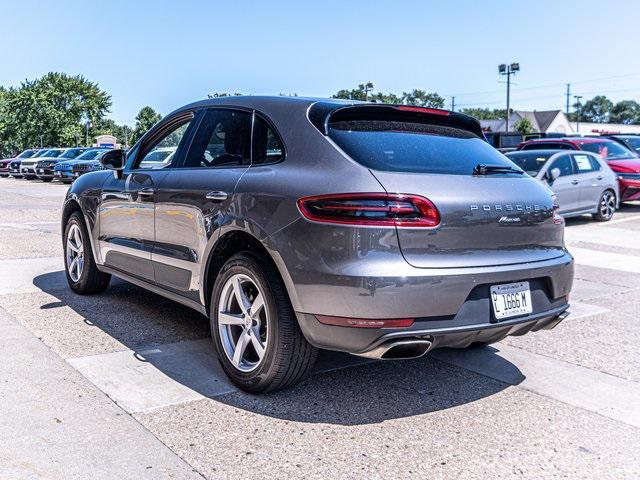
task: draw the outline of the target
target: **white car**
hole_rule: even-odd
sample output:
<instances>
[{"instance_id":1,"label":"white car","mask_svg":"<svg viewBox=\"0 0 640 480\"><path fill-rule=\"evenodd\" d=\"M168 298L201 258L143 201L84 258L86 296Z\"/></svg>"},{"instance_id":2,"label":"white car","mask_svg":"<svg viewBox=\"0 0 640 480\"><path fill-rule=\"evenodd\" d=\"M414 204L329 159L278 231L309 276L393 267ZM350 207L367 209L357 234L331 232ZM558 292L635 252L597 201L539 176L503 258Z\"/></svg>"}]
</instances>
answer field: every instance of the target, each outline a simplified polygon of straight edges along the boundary
<instances>
[{"instance_id":1,"label":"white car","mask_svg":"<svg viewBox=\"0 0 640 480\"><path fill-rule=\"evenodd\" d=\"M619 183L616 175L607 164L599 155L586 151L552 150L524 150L506 153L507 157L530 175L547 184L555 194L559 204L559 214L565 217L569 217L587 214L591 214L596 221L607 221L612 218L619 205Z\"/></svg>"}]
</instances>

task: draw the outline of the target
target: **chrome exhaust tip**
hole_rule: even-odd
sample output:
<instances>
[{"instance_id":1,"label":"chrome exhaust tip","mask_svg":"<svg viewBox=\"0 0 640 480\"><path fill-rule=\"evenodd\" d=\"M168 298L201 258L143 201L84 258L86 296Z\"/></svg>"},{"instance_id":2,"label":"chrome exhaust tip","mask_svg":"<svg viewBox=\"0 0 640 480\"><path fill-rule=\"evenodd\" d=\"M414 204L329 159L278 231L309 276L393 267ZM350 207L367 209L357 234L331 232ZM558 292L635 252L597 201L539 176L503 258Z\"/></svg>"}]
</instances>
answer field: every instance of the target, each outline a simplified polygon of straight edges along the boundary
<instances>
[{"instance_id":1,"label":"chrome exhaust tip","mask_svg":"<svg viewBox=\"0 0 640 480\"><path fill-rule=\"evenodd\" d=\"M422 339L406 339L402 340L389 341L382 344L369 351L357 355L372 359L393 360L415 359L423 356L431 349L433 344L430 340Z\"/></svg>"}]
</instances>

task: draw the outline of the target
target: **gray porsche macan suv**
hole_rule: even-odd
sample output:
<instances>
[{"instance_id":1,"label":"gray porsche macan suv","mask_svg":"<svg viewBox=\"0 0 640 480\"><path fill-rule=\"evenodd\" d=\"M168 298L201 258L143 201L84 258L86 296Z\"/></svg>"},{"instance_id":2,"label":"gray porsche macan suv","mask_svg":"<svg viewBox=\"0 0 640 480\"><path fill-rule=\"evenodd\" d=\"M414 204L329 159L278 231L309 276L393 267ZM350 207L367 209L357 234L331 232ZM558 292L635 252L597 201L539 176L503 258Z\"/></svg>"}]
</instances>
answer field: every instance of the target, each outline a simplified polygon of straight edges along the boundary
<instances>
[{"instance_id":1,"label":"gray porsche macan suv","mask_svg":"<svg viewBox=\"0 0 640 480\"><path fill-rule=\"evenodd\" d=\"M81 176L67 193L62 217L66 273L71 289L80 294L98 293L107 287L111 273L193 308L209 318L213 340L223 369L240 388L253 392L270 391L293 384L309 373L320 347L373 358L394 359L419 357L434 347L466 347L556 326L566 315L573 276L573 261L562 242L564 225L549 189L530 177L485 142L478 122L462 114L425 108L290 97L228 97L193 103L168 115L141 138L127 154L114 149L101 159L107 169ZM168 149L173 153L162 161L145 161Z\"/></svg>"}]
</instances>

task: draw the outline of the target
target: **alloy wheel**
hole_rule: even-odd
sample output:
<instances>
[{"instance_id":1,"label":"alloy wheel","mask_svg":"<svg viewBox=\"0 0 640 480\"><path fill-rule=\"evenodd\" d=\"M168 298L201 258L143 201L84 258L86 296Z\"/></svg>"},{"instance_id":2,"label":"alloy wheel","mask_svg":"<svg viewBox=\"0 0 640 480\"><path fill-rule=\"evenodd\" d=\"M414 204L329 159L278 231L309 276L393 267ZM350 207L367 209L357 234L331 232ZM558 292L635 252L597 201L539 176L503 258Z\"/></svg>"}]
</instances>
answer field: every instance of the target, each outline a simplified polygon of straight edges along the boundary
<instances>
[{"instance_id":1,"label":"alloy wheel","mask_svg":"<svg viewBox=\"0 0 640 480\"><path fill-rule=\"evenodd\" d=\"M242 274L235 274L228 279L223 287L217 309L218 313L217 320L220 338L226 357L236 369L246 373L255 370L260 364L265 356L268 338L268 313L265 303L265 297L257 284L249 276Z\"/></svg>"},{"instance_id":2,"label":"alloy wheel","mask_svg":"<svg viewBox=\"0 0 640 480\"><path fill-rule=\"evenodd\" d=\"M81 232L79 226L74 223L69 229L66 244L66 267L70 277L73 282L78 282L81 278L84 266L84 251Z\"/></svg>"},{"instance_id":3,"label":"alloy wheel","mask_svg":"<svg viewBox=\"0 0 640 480\"><path fill-rule=\"evenodd\" d=\"M616 202L615 195L608 191L603 194L600 204L600 212L601 216L605 219L610 219L615 212Z\"/></svg>"}]
</instances>

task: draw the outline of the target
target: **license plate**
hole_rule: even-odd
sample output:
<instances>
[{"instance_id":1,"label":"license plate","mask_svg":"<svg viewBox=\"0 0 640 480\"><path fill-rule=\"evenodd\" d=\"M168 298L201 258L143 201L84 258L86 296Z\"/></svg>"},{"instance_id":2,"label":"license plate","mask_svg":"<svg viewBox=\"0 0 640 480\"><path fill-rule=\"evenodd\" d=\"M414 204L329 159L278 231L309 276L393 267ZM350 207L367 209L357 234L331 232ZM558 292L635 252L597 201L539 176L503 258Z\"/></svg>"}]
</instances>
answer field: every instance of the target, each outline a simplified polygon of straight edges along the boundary
<instances>
[{"instance_id":1,"label":"license plate","mask_svg":"<svg viewBox=\"0 0 640 480\"><path fill-rule=\"evenodd\" d=\"M80 176L79 172L74 172L73 175L74 177L78 177Z\"/></svg>"},{"instance_id":2,"label":"license plate","mask_svg":"<svg viewBox=\"0 0 640 480\"><path fill-rule=\"evenodd\" d=\"M59 176L58 177L62 176L61 172L60 171L56 171L54 172L55 176Z\"/></svg>"},{"instance_id":3,"label":"license plate","mask_svg":"<svg viewBox=\"0 0 640 480\"><path fill-rule=\"evenodd\" d=\"M532 313L532 309L531 296L529 282L520 282L518 283L491 286L490 289L491 298L496 319L503 319L526 314Z\"/></svg>"},{"instance_id":4,"label":"license plate","mask_svg":"<svg viewBox=\"0 0 640 480\"><path fill-rule=\"evenodd\" d=\"M38 173L42 173L40 174L44 173L44 170L43 169L38 169Z\"/></svg>"}]
</instances>

